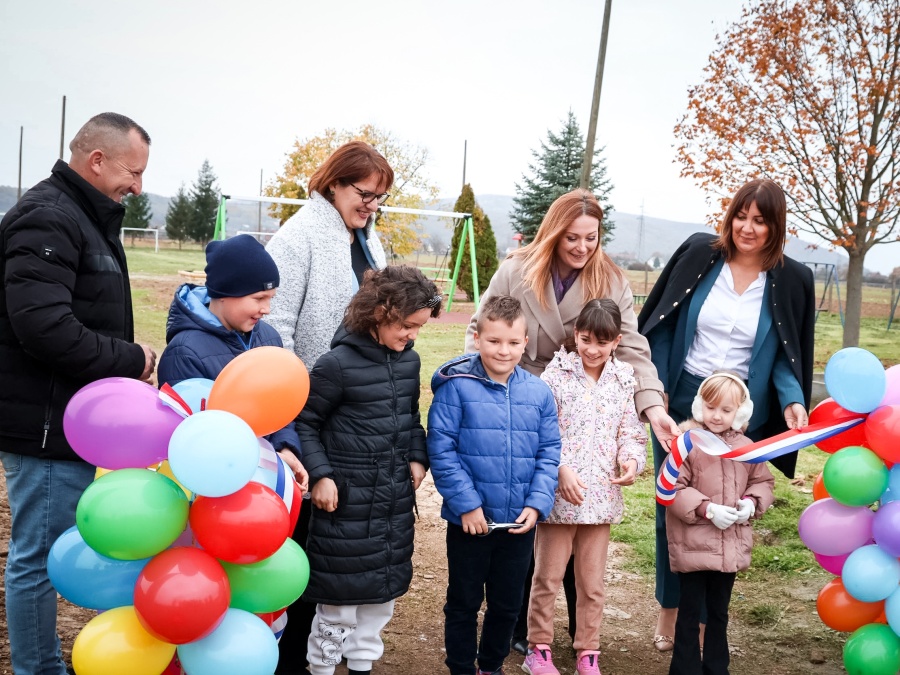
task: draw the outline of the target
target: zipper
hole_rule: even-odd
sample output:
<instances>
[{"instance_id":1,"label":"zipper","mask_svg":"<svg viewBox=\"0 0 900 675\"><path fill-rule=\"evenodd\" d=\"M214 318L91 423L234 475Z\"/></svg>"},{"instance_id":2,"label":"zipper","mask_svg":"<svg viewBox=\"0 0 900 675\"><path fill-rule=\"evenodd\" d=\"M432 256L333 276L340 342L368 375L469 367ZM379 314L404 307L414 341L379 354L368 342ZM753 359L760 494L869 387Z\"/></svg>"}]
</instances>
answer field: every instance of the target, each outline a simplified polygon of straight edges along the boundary
<instances>
[{"instance_id":1,"label":"zipper","mask_svg":"<svg viewBox=\"0 0 900 675\"><path fill-rule=\"evenodd\" d=\"M45 408L45 416L43 427L43 435L41 448L45 450L49 432L52 414L52 407L53 393L55 382L55 373L51 374L48 398L47 404Z\"/></svg>"},{"instance_id":2,"label":"zipper","mask_svg":"<svg viewBox=\"0 0 900 675\"><path fill-rule=\"evenodd\" d=\"M509 391L509 382L505 387L505 393L507 408L507 483L511 488L512 484L512 430L511 405ZM509 514L511 506L511 490L507 490L507 500L505 512ZM514 517L518 517L517 513Z\"/></svg>"},{"instance_id":3,"label":"zipper","mask_svg":"<svg viewBox=\"0 0 900 675\"><path fill-rule=\"evenodd\" d=\"M390 452L389 480L391 495L387 517L387 540L388 554L385 566L385 580L386 586L390 591L390 563L393 553L393 524L392 520L396 499L394 475L396 464L396 446L399 434L398 427L397 405L398 399L396 385L393 375L393 371L390 354L387 354L387 364L392 393L392 406L393 434ZM378 473L376 457L376 483Z\"/></svg>"}]
</instances>

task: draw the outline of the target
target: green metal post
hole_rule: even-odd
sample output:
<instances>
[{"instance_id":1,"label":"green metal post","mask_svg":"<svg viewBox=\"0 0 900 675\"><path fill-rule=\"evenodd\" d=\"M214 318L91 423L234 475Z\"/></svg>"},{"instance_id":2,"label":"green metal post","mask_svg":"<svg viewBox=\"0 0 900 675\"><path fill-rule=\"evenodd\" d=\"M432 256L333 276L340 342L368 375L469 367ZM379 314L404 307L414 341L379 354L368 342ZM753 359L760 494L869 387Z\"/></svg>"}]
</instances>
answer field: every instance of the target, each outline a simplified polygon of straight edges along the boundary
<instances>
[{"instance_id":1,"label":"green metal post","mask_svg":"<svg viewBox=\"0 0 900 675\"><path fill-rule=\"evenodd\" d=\"M466 218L463 222L463 228L462 230L453 273L451 275L447 306L447 312L451 309L459 273L466 240L467 231L470 225L470 218Z\"/></svg>"},{"instance_id":2,"label":"green metal post","mask_svg":"<svg viewBox=\"0 0 900 675\"><path fill-rule=\"evenodd\" d=\"M213 240L224 240L226 237L226 196L223 195L220 199L219 207L218 207L214 232L213 236Z\"/></svg>"}]
</instances>

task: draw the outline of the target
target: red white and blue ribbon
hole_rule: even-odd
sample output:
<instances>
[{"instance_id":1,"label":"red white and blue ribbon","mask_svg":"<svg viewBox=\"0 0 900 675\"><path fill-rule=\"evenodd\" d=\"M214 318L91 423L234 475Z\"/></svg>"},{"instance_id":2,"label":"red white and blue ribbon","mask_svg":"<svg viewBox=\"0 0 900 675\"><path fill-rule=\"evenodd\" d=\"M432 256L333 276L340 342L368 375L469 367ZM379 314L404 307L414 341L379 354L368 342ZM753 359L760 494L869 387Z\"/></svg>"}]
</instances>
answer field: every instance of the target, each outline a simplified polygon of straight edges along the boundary
<instances>
[{"instance_id":1,"label":"red white and blue ribbon","mask_svg":"<svg viewBox=\"0 0 900 675\"><path fill-rule=\"evenodd\" d=\"M186 418L195 412L200 411L193 411L185 400L167 383L160 388L159 395L161 402L171 408L182 417Z\"/></svg>"},{"instance_id":2,"label":"red white and blue ribbon","mask_svg":"<svg viewBox=\"0 0 900 675\"><path fill-rule=\"evenodd\" d=\"M659 504L668 507L674 500L676 491L675 487L681 467L690 452L697 449L712 455L727 459L749 463L762 463L814 444L843 432L865 421L865 416L854 416L824 423L810 425L802 429L794 429L756 443L732 450L728 445L713 433L702 429L691 429L672 441L671 451L662 466L657 479L656 499Z\"/></svg>"},{"instance_id":3,"label":"red white and blue ribbon","mask_svg":"<svg viewBox=\"0 0 900 675\"><path fill-rule=\"evenodd\" d=\"M288 618L286 610L284 610L275 618L270 627L277 641L280 641L288 622Z\"/></svg>"}]
</instances>

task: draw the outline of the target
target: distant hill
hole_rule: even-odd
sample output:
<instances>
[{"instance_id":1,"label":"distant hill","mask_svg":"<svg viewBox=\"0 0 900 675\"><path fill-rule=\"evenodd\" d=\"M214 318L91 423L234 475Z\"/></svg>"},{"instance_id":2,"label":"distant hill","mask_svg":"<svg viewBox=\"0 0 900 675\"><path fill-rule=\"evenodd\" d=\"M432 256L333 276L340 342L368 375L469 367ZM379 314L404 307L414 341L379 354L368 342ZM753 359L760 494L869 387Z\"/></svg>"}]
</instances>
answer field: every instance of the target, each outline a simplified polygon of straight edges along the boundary
<instances>
[{"instance_id":1,"label":"distant hill","mask_svg":"<svg viewBox=\"0 0 900 675\"><path fill-rule=\"evenodd\" d=\"M649 216L643 217L643 238L641 237L640 215L616 212L612 216L616 225L611 243L606 247L607 253L646 260L657 254L665 260L691 233L711 230L703 224L677 222ZM509 218L513 201L511 196L486 194L477 196L477 201L489 217L501 252L516 245L512 238L514 233ZM228 231L256 231L259 219L260 231L277 231L279 221L268 216L267 207L263 205L260 219L257 203L228 201ZM810 244L800 239L789 238L786 248L787 254L800 261L845 264L847 260L844 254L828 250L824 247L813 249ZM423 234L437 251L442 250L451 243L454 221L448 218L427 217L419 220ZM152 212L151 227L164 229L166 212L170 198L149 193ZM16 203L16 188L0 186L0 213L7 211ZM456 198L442 198L427 208L451 212Z\"/></svg>"}]
</instances>

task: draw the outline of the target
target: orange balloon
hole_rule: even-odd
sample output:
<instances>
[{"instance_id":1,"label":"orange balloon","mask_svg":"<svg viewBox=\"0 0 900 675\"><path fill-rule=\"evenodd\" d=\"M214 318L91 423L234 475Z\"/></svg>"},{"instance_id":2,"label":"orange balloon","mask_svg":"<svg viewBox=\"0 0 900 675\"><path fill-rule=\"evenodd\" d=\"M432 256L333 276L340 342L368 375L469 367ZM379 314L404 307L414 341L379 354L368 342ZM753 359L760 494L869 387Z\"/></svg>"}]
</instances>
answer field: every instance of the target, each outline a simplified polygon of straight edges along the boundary
<instances>
[{"instance_id":1,"label":"orange balloon","mask_svg":"<svg viewBox=\"0 0 900 675\"><path fill-rule=\"evenodd\" d=\"M266 346L251 349L236 357L223 369L215 380L210 392L207 408L211 410L223 410L239 416L253 429L257 436L262 436L278 431L294 420L305 404L309 393L309 375L302 361L291 352L280 347Z\"/></svg>"},{"instance_id":2,"label":"orange balloon","mask_svg":"<svg viewBox=\"0 0 900 675\"><path fill-rule=\"evenodd\" d=\"M823 476L823 472L820 472L816 478L813 485L812 492L814 501L831 497L824 484Z\"/></svg>"},{"instance_id":3,"label":"orange balloon","mask_svg":"<svg viewBox=\"0 0 900 675\"><path fill-rule=\"evenodd\" d=\"M819 593L817 600L817 611L823 623L834 630L844 632L851 632L867 624L876 622L884 611L884 601L872 603L861 602L852 597L846 590L840 577L828 582Z\"/></svg>"}]
</instances>

